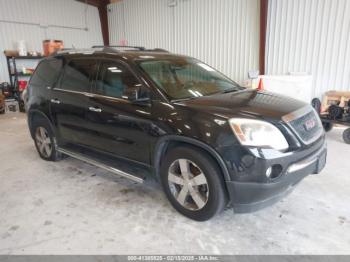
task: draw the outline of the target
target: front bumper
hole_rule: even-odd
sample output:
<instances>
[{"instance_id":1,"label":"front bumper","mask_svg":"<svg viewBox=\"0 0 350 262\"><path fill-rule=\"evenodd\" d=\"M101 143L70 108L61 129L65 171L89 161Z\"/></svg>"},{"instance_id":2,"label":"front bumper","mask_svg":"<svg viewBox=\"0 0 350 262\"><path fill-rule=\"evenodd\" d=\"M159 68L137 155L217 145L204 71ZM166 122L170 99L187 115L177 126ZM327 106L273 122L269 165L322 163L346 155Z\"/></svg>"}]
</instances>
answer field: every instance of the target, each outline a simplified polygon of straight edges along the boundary
<instances>
[{"instance_id":1,"label":"front bumper","mask_svg":"<svg viewBox=\"0 0 350 262\"><path fill-rule=\"evenodd\" d=\"M325 140L323 139L320 147L307 155L303 152L297 153L292 157L285 157L290 159L280 159L280 161L284 162L284 171L278 179L266 182L253 182L231 181L226 182L232 205L236 213L241 213L252 212L273 204L277 202L286 195L291 192L294 187L305 177L310 174L318 174L325 167L327 152ZM266 160L267 166L271 160Z\"/></svg>"}]
</instances>

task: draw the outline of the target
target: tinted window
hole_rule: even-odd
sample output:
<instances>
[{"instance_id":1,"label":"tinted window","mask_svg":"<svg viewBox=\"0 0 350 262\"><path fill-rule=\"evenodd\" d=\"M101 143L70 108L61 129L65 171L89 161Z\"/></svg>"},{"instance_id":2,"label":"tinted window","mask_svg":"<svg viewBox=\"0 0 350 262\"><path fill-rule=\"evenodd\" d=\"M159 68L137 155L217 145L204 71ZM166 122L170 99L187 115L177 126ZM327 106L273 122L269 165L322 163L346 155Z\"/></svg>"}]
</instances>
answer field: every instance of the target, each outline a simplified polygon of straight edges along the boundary
<instances>
[{"instance_id":1,"label":"tinted window","mask_svg":"<svg viewBox=\"0 0 350 262\"><path fill-rule=\"evenodd\" d=\"M54 85L58 78L62 65L62 60L60 59L51 59L47 60L44 60L38 64L38 65L30 81L31 85L47 87L48 86L52 87Z\"/></svg>"},{"instance_id":2,"label":"tinted window","mask_svg":"<svg viewBox=\"0 0 350 262\"><path fill-rule=\"evenodd\" d=\"M114 97L122 97L124 93L124 90L128 88L128 87L132 87L140 83L138 81L135 77L129 70L117 63L111 62L106 62L101 64L101 68L96 83L96 88L95 93L102 95Z\"/></svg>"},{"instance_id":3,"label":"tinted window","mask_svg":"<svg viewBox=\"0 0 350 262\"><path fill-rule=\"evenodd\" d=\"M90 92L91 81L90 81L95 72L96 67L96 63L94 60L86 59L82 59L80 60L73 60L68 63L65 67L65 69L61 84L61 88L63 89L82 92Z\"/></svg>"}]
</instances>

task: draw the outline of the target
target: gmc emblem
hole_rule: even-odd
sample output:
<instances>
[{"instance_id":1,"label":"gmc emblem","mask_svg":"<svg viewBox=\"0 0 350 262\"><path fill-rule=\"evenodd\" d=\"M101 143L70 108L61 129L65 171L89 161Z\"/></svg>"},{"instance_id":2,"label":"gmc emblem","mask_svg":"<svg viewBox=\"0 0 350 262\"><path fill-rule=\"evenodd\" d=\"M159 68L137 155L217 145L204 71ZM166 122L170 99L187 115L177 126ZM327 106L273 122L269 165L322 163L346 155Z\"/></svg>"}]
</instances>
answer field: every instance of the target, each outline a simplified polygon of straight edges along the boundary
<instances>
[{"instance_id":1,"label":"gmc emblem","mask_svg":"<svg viewBox=\"0 0 350 262\"><path fill-rule=\"evenodd\" d=\"M313 118L308 120L304 123L304 127L306 131L308 131L315 127L316 123L316 120Z\"/></svg>"}]
</instances>

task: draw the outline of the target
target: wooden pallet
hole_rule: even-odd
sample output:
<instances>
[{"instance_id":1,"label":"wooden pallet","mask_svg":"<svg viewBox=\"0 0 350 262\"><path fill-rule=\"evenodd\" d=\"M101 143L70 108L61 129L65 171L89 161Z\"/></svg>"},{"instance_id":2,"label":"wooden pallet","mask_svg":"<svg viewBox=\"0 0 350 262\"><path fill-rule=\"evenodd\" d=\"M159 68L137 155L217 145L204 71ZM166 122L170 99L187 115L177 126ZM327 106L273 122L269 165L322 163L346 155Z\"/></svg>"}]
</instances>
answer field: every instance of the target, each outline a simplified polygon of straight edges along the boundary
<instances>
[{"instance_id":1,"label":"wooden pallet","mask_svg":"<svg viewBox=\"0 0 350 262\"><path fill-rule=\"evenodd\" d=\"M324 112L328 110L329 106L333 105L335 104L341 106L339 107L344 107L348 105L348 101L350 100L350 91L333 91L333 90L325 93L323 98L322 105L322 112Z\"/></svg>"}]
</instances>

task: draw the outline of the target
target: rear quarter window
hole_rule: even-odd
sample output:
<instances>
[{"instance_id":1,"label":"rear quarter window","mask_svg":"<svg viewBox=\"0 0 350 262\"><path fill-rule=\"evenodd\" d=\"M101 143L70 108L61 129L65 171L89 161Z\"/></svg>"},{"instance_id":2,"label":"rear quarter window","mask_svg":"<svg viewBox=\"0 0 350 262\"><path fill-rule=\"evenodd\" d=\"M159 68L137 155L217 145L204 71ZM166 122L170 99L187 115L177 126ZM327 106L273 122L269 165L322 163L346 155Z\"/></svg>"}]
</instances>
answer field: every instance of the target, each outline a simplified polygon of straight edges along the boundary
<instances>
[{"instance_id":1,"label":"rear quarter window","mask_svg":"<svg viewBox=\"0 0 350 262\"><path fill-rule=\"evenodd\" d=\"M51 58L53 59L49 59L41 61L37 67L30 81L30 85L44 88L48 87L52 87L56 83L60 73L62 66L63 63L61 59Z\"/></svg>"}]
</instances>

